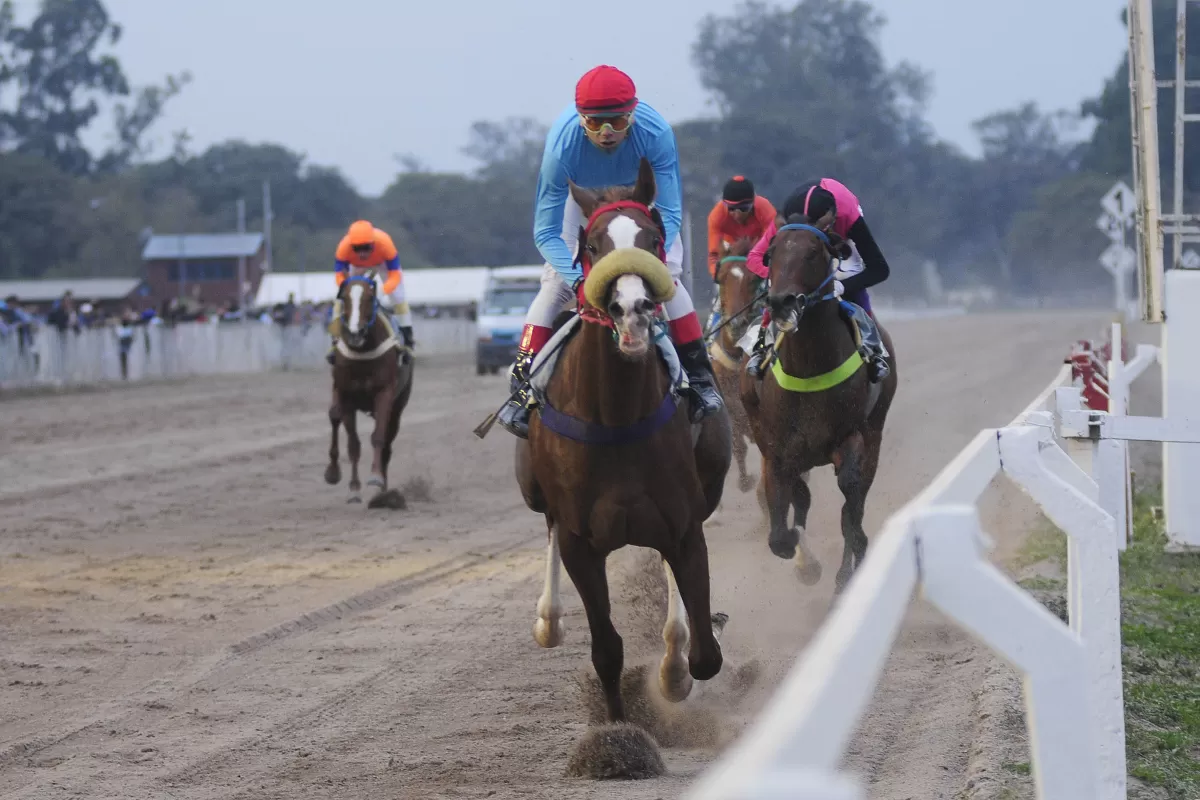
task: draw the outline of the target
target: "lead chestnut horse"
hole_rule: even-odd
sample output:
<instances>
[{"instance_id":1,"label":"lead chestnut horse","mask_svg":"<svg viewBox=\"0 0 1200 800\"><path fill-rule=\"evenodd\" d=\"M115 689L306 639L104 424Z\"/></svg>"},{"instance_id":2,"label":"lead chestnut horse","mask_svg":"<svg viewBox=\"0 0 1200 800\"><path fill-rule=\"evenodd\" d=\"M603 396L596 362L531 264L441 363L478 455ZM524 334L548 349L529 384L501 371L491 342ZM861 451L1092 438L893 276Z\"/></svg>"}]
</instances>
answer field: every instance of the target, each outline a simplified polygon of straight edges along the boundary
<instances>
[{"instance_id":1,"label":"lead chestnut horse","mask_svg":"<svg viewBox=\"0 0 1200 800\"><path fill-rule=\"evenodd\" d=\"M388 469L401 415L410 398L413 384L413 363L406 350L389 328L380 310L374 272L347 277L337 294L341 309L337 323L339 328L333 373L333 389L329 417L332 428L329 464L325 471L325 481L332 485L340 481L338 425L345 425L351 470L349 502L361 502L358 468L361 446L356 427L356 414L360 411L372 415L376 421L371 437L373 456L368 485L378 490L369 502L369 507L403 507L404 499L399 493L388 488Z\"/></svg>"},{"instance_id":2,"label":"lead chestnut horse","mask_svg":"<svg viewBox=\"0 0 1200 800\"><path fill-rule=\"evenodd\" d=\"M726 404L731 419L733 457L737 464L739 475L739 487L742 492L747 492L754 487L754 481L747 471L748 440L752 438L748 419L740 397L739 379L747 357L740 344L751 324L761 318L765 302L764 294L765 282L746 267L747 256L756 241L754 237L744 237L727 246L724 256L719 260L715 279L719 287L721 328L712 339L709 349L715 377Z\"/></svg>"},{"instance_id":3,"label":"lead chestnut horse","mask_svg":"<svg viewBox=\"0 0 1200 800\"><path fill-rule=\"evenodd\" d=\"M769 547L780 558L795 558L802 580L810 585L819 581L821 569L802 536L811 502L807 473L814 467L832 464L845 500L840 518L845 550L835 583L835 592L839 594L865 556L868 541L862 525L866 498L875 477L885 421L897 387L895 350L888 334L880 325L880 334L890 354L891 375L878 384L870 384L851 326L842 318L833 285L837 257L847 256L849 247L833 230L833 210L817 220L794 214L779 230L768 250L770 275L769 307L780 334L770 368L760 381L742 372L742 395L757 446L763 455L762 488L770 521ZM795 512L795 529L787 524L789 505Z\"/></svg>"},{"instance_id":4,"label":"lead chestnut horse","mask_svg":"<svg viewBox=\"0 0 1200 800\"><path fill-rule=\"evenodd\" d=\"M673 296L674 282L660 258L663 230L658 212L649 208L656 190L651 165L643 158L635 187L588 191L571 184L570 191L589 222L580 237L587 274L579 328L562 347L544 399L531 418L528 441L517 441L516 474L528 507L545 515L549 538L546 589L538 603L534 637L542 647L555 647L564 639L558 581L559 564L564 565L584 604L591 634L592 662L603 689L609 722L626 720L620 685L624 657L622 640L612 623L605 559L612 552L629 544L653 549L662 555L668 586L668 618L662 634L667 647L658 674L663 695L676 703L688 697L694 680L707 680L719 673L723 659L717 636L727 617L710 612L709 566L703 524L718 505L731 458L728 415L720 413L694 427L689 421L686 399L675 387L655 342L657 305Z\"/></svg>"}]
</instances>

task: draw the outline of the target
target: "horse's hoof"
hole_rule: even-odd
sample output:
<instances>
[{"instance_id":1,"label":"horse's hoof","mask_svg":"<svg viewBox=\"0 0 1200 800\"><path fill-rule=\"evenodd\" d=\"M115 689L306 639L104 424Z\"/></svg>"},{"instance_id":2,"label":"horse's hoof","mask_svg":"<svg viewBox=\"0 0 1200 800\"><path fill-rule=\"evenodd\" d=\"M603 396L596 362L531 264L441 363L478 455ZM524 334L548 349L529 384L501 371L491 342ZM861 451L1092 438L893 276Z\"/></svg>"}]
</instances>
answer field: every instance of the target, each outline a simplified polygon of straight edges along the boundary
<instances>
[{"instance_id":1,"label":"horse's hoof","mask_svg":"<svg viewBox=\"0 0 1200 800\"><path fill-rule=\"evenodd\" d=\"M822 575L822 568L819 562L809 559L802 562L797 559L797 573L802 583L807 586L811 586L815 585L819 582Z\"/></svg>"},{"instance_id":2,"label":"horse's hoof","mask_svg":"<svg viewBox=\"0 0 1200 800\"><path fill-rule=\"evenodd\" d=\"M713 629L714 636L718 637L722 634L729 619L728 615L722 612L715 612L710 615L711 624Z\"/></svg>"},{"instance_id":3,"label":"horse's hoof","mask_svg":"<svg viewBox=\"0 0 1200 800\"><path fill-rule=\"evenodd\" d=\"M363 501L359 495L355 494L347 498L347 504L359 504Z\"/></svg>"},{"instance_id":4,"label":"horse's hoof","mask_svg":"<svg viewBox=\"0 0 1200 800\"><path fill-rule=\"evenodd\" d=\"M326 469L324 475L325 482L330 485L335 485L341 481L341 474L340 467L336 464L331 464Z\"/></svg>"},{"instance_id":5,"label":"horse's hoof","mask_svg":"<svg viewBox=\"0 0 1200 800\"><path fill-rule=\"evenodd\" d=\"M769 546L772 553L782 559L792 559L795 555L797 551L797 543L782 537L773 537L769 539Z\"/></svg>"},{"instance_id":6,"label":"horse's hoof","mask_svg":"<svg viewBox=\"0 0 1200 800\"><path fill-rule=\"evenodd\" d=\"M689 673L689 666L687 660L681 657L669 661L665 656L660 665L659 676L659 687L664 698L672 703L680 703L690 695L695 681Z\"/></svg>"},{"instance_id":7,"label":"horse's hoof","mask_svg":"<svg viewBox=\"0 0 1200 800\"><path fill-rule=\"evenodd\" d=\"M743 493L747 493L755 488L756 482L753 476L749 475L739 476L739 483L738 481L739 490Z\"/></svg>"},{"instance_id":8,"label":"horse's hoof","mask_svg":"<svg viewBox=\"0 0 1200 800\"><path fill-rule=\"evenodd\" d=\"M382 490L386 488L386 483L383 477L378 475L371 475L367 482L368 487L376 488Z\"/></svg>"},{"instance_id":9,"label":"horse's hoof","mask_svg":"<svg viewBox=\"0 0 1200 800\"><path fill-rule=\"evenodd\" d=\"M539 646L545 649L555 648L562 644L565 639L565 628L561 618L546 619L538 618L534 626L534 639Z\"/></svg>"}]
</instances>

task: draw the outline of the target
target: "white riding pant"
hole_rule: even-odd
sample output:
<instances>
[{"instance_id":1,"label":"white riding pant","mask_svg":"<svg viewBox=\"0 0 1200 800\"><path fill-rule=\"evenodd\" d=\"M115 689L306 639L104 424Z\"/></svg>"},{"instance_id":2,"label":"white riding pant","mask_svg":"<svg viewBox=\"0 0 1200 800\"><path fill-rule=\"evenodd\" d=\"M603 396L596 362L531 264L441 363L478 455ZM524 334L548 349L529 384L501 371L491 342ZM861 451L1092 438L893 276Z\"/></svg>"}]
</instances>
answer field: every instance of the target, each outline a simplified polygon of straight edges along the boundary
<instances>
[{"instance_id":1,"label":"white riding pant","mask_svg":"<svg viewBox=\"0 0 1200 800\"><path fill-rule=\"evenodd\" d=\"M571 287L550 263L545 263L539 291L528 311L525 323L551 329L556 316L566 309L574 308L576 297ZM675 282L676 290L673 298L663 305L669 320L676 320L694 312L693 302L687 290L678 280L682 272L683 244L680 234L676 234L666 252L666 265ZM577 253L579 228L587 223L578 205L569 194L564 209L562 238L570 252Z\"/></svg>"}]
</instances>

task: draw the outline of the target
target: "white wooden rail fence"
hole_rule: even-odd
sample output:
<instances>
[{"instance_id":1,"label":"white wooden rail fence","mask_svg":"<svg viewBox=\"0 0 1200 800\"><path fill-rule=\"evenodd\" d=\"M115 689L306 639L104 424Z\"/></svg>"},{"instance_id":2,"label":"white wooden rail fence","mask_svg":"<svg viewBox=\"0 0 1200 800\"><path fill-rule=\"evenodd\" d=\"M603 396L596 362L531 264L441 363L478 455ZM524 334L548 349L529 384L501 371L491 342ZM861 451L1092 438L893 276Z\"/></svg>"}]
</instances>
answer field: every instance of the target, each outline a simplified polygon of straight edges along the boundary
<instances>
[{"instance_id":1,"label":"white wooden rail fence","mask_svg":"<svg viewBox=\"0 0 1200 800\"><path fill-rule=\"evenodd\" d=\"M1131 527L1127 439L1197 442L1200 438L1187 420L1126 416L1129 384L1159 357L1158 348L1143 345L1129 364L1121 364L1120 325L1113 325L1113 361L1108 370L1110 412L1084 410L1069 364L1008 427L982 430L926 489L887 520L861 567L766 709L741 739L691 788L689 800L859 800L865 796L855 780L836 771L847 742L871 697L916 588L937 608L999 653L1023 673L1025 708L1037 796L1046 800L1122 800L1127 796L1120 628L1119 551L1125 548ZM1068 537L1068 626L1063 623L986 559L990 541L980 526L976 501L1001 471L1027 493Z\"/></svg>"},{"instance_id":2,"label":"white wooden rail fence","mask_svg":"<svg viewBox=\"0 0 1200 800\"><path fill-rule=\"evenodd\" d=\"M249 321L241 323L183 323L173 326L136 327L128 364L128 381L133 381L215 374L256 373L280 369L325 369L324 359L330 340L322 324L285 326ZM86 385L121 380L118 340L114 328L98 328L62 333L51 327L38 329L33 347L23 347L15 333L0 338L0 389L45 385L54 386ZM430 356L459 356L474 353L477 336L474 322L463 319L416 319L414 328L418 359Z\"/></svg>"}]
</instances>

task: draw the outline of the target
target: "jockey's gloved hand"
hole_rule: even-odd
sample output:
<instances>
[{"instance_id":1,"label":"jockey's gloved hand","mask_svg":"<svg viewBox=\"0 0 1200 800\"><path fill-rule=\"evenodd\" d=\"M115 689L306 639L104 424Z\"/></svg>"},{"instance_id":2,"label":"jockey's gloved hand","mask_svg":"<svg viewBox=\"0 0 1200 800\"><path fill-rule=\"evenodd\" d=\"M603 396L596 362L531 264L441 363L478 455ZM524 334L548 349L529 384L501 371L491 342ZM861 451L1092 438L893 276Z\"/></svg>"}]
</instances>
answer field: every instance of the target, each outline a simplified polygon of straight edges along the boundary
<instances>
[{"instance_id":1,"label":"jockey's gloved hand","mask_svg":"<svg viewBox=\"0 0 1200 800\"><path fill-rule=\"evenodd\" d=\"M835 298L841 298L844 293L844 287L841 281L835 279L833 283L833 293Z\"/></svg>"}]
</instances>

